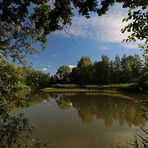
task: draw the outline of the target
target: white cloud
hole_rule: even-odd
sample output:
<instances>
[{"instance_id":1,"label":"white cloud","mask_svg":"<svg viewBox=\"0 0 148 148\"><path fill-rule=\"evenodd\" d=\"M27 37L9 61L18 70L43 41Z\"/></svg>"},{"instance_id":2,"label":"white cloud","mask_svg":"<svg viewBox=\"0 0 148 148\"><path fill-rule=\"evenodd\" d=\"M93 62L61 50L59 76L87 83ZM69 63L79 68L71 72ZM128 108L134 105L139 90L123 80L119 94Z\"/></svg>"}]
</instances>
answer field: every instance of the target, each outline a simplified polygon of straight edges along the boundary
<instances>
[{"instance_id":1,"label":"white cloud","mask_svg":"<svg viewBox=\"0 0 148 148\"><path fill-rule=\"evenodd\" d=\"M137 49L138 48L138 44L136 43L122 43L121 46L128 49Z\"/></svg>"},{"instance_id":2,"label":"white cloud","mask_svg":"<svg viewBox=\"0 0 148 148\"><path fill-rule=\"evenodd\" d=\"M77 16L73 18L72 24L73 25L67 28L68 32L69 32L75 37L83 38L87 38L100 41L104 43L120 43L130 34L125 33L123 34L122 35L121 30L127 24L124 22L122 22L123 18L127 17L127 13L125 13L125 10L120 10L118 7L117 9L115 8L112 12L107 14L100 17L96 16L98 15L93 16L89 19L85 19L87 18ZM129 44L129 46L127 42L123 47L131 48L135 48L137 47L133 44ZM66 32L62 31L56 33L63 35L68 35Z\"/></svg>"},{"instance_id":3,"label":"white cloud","mask_svg":"<svg viewBox=\"0 0 148 148\"><path fill-rule=\"evenodd\" d=\"M49 68L52 66L50 64L46 66Z\"/></svg>"},{"instance_id":4,"label":"white cloud","mask_svg":"<svg viewBox=\"0 0 148 148\"><path fill-rule=\"evenodd\" d=\"M105 15L100 17L96 16L92 16L90 19L86 19L82 17L75 17L73 18L73 22L72 26L68 28L68 31L71 32L72 35L76 37L85 37L102 41L103 42L119 43L120 42L125 38L127 37L127 34L123 34L122 35L121 30L125 25L126 24L122 22L122 19L125 17L123 13L116 13L118 14L113 13L109 15ZM60 32L60 34L65 35L66 35L66 32L62 31L64 32Z\"/></svg>"},{"instance_id":5,"label":"white cloud","mask_svg":"<svg viewBox=\"0 0 148 148\"><path fill-rule=\"evenodd\" d=\"M49 63L47 66L42 68L41 70L44 71L48 71L48 70L51 66Z\"/></svg>"},{"instance_id":6,"label":"white cloud","mask_svg":"<svg viewBox=\"0 0 148 148\"><path fill-rule=\"evenodd\" d=\"M45 67L40 70L44 71L47 71L48 69Z\"/></svg>"},{"instance_id":7,"label":"white cloud","mask_svg":"<svg viewBox=\"0 0 148 148\"><path fill-rule=\"evenodd\" d=\"M68 65L70 69L72 69L76 67L76 65Z\"/></svg>"}]
</instances>

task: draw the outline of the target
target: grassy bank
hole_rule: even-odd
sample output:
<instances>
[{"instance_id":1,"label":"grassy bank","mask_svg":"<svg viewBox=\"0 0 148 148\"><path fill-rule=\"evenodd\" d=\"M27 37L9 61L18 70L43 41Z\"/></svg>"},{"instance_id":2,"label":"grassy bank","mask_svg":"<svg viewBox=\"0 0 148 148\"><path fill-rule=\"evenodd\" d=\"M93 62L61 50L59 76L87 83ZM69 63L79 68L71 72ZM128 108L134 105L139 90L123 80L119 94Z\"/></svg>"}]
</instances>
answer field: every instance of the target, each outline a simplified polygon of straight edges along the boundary
<instances>
[{"instance_id":1,"label":"grassy bank","mask_svg":"<svg viewBox=\"0 0 148 148\"><path fill-rule=\"evenodd\" d=\"M84 85L68 84L57 84L52 87L48 88L41 89L43 90L41 91L50 92L115 92L119 91L134 92L141 92L142 90L135 84L120 84L104 85Z\"/></svg>"}]
</instances>

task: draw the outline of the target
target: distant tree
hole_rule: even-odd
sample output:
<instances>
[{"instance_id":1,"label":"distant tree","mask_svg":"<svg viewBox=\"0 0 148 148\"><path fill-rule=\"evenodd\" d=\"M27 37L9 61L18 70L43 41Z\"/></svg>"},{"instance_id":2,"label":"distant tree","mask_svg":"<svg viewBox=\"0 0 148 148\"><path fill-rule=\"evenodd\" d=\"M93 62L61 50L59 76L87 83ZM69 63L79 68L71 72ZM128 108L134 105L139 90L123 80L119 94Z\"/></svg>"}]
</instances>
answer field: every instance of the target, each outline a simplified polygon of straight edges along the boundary
<instances>
[{"instance_id":1,"label":"distant tree","mask_svg":"<svg viewBox=\"0 0 148 148\"><path fill-rule=\"evenodd\" d=\"M102 81L105 83L109 83L110 81L110 61L108 56L102 56L102 70L103 68L102 77Z\"/></svg>"},{"instance_id":2,"label":"distant tree","mask_svg":"<svg viewBox=\"0 0 148 148\"><path fill-rule=\"evenodd\" d=\"M50 77L50 81L49 85L52 86L54 84L58 83L59 81L58 77L56 76L58 75L53 75Z\"/></svg>"},{"instance_id":3,"label":"distant tree","mask_svg":"<svg viewBox=\"0 0 148 148\"><path fill-rule=\"evenodd\" d=\"M90 59L90 57L84 56L82 56L80 60L80 62L79 60L77 66L78 78L78 82L81 84L89 84L93 83L93 67L92 63Z\"/></svg>"},{"instance_id":4,"label":"distant tree","mask_svg":"<svg viewBox=\"0 0 148 148\"><path fill-rule=\"evenodd\" d=\"M109 83L110 79L110 62L108 56L104 56L103 54L102 59L103 60L96 62L95 63L95 74L96 82L99 84L105 84Z\"/></svg>"},{"instance_id":5,"label":"distant tree","mask_svg":"<svg viewBox=\"0 0 148 148\"><path fill-rule=\"evenodd\" d=\"M35 71L37 70L30 69L30 72L27 74L26 79L26 85L30 86L32 89L40 88L47 87L50 83L50 74L46 74L40 71Z\"/></svg>"},{"instance_id":6,"label":"distant tree","mask_svg":"<svg viewBox=\"0 0 148 148\"><path fill-rule=\"evenodd\" d=\"M143 90L147 90L148 92L148 58L145 58L144 66L143 69L142 73L139 78L138 83L139 87Z\"/></svg>"},{"instance_id":7,"label":"distant tree","mask_svg":"<svg viewBox=\"0 0 148 148\"><path fill-rule=\"evenodd\" d=\"M127 55L126 57L125 53L121 59L122 71L121 81L122 83L131 82L131 78L130 74L131 72L131 68L127 61Z\"/></svg>"},{"instance_id":8,"label":"distant tree","mask_svg":"<svg viewBox=\"0 0 148 148\"><path fill-rule=\"evenodd\" d=\"M58 68L58 69L56 74L61 81L64 82L69 82L69 79L71 70L69 66L65 65L61 66Z\"/></svg>"},{"instance_id":9,"label":"distant tree","mask_svg":"<svg viewBox=\"0 0 148 148\"><path fill-rule=\"evenodd\" d=\"M54 80L52 84L55 83L73 83L82 85L89 84L110 84L129 83L137 83L143 74L144 73L148 72L147 60L145 63L141 60L140 56L135 54L136 55L131 55L129 56L123 55L122 59L118 56L116 56L114 60L110 61L108 56L103 55L101 60L96 62L92 63L90 58L86 56L82 56L80 60L78 62L77 66L71 70L70 70L68 66L64 65L59 68L56 75L51 79Z\"/></svg>"},{"instance_id":10,"label":"distant tree","mask_svg":"<svg viewBox=\"0 0 148 148\"><path fill-rule=\"evenodd\" d=\"M122 68L122 82L136 82L142 73L143 65L141 60L139 56L137 55L125 57L127 56L125 54L121 60Z\"/></svg>"},{"instance_id":11,"label":"distant tree","mask_svg":"<svg viewBox=\"0 0 148 148\"><path fill-rule=\"evenodd\" d=\"M133 57L132 68L133 82L137 82L137 81L142 74L143 73L144 65L144 64L139 55L135 54Z\"/></svg>"},{"instance_id":12,"label":"distant tree","mask_svg":"<svg viewBox=\"0 0 148 148\"><path fill-rule=\"evenodd\" d=\"M139 79L138 84L140 88L139 89L144 91L148 91L148 71L146 72L145 72L141 75Z\"/></svg>"},{"instance_id":13,"label":"distant tree","mask_svg":"<svg viewBox=\"0 0 148 148\"><path fill-rule=\"evenodd\" d=\"M116 56L114 61L113 64L113 83L120 83L121 79L121 76L120 78L122 69L121 65L121 61L119 56Z\"/></svg>"},{"instance_id":14,"label":"distant tree","mask_svg":"<svg viewBox=\"0 0 148 148\"><path fill-rule=\"evenodd\" d=\"M90 57L86 56L82 56L80 60L81 61L78 61L77 67L81 68L86 67L92 64Z\"/></svg>"},{"instance_id":15,"label":"distant tree","mask_svg":"<svg viewBox=\"0 0 148 148\"><path fill-rule=\"evenodd\" d=\"M74 67L72 70L72 72L70 74L70 79L71 83L79 84L79 68L78 67Z\"/></svg>"}]
</instances>

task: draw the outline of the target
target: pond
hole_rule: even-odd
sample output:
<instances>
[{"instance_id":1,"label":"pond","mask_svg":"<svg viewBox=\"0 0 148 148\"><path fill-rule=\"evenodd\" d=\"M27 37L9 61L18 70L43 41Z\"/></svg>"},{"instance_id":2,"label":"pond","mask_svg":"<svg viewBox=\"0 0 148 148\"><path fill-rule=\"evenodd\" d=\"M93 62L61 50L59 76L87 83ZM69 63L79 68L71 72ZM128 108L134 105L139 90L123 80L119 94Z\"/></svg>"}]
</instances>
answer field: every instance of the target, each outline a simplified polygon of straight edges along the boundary
<instances>
[{"instance_id":1,"label":"pond","mask_svg":"<svg viewBox=\"0 0 148 148\"><path fill-rule=\"evenodd\" d=\"M72 93L58 94L40 93L36 93L32 95L30 106L11 111L11 115L16 115L23 112L25 118L28 119L29 123L33 128L32 140L43 143L47 144L47 147L52 148L110 148L116 145L123 146L127 144L132 142L135 134L141 132L140 126L141 127L148 131L148 95L144 94L123 94L111 93L113 94L105 93L77 93L79 94Z\"/></svg>"},{"instance_id":2,"label":"pond","mask_svg":"<svg viewBox=\"0 0 148 148\"><path fill-rule=\"evenodd\" d=\"M21 109L14 113L24 113L25 117L29 119L30 124L33 125L34 129L33 135L36 141L40 141L47 144L51 148L94 148L102 147L103 148L110 147L114 145L124 145L132 139L134 134L140 131L139 126L147 129L148 125L147 121L148 109L148 96L143 94L100 94L95 93L77 94L72 93L70 94L44 94L40 93L34 95L34 100L36 100L29 108Z\"/></svg>"}]
</instances>

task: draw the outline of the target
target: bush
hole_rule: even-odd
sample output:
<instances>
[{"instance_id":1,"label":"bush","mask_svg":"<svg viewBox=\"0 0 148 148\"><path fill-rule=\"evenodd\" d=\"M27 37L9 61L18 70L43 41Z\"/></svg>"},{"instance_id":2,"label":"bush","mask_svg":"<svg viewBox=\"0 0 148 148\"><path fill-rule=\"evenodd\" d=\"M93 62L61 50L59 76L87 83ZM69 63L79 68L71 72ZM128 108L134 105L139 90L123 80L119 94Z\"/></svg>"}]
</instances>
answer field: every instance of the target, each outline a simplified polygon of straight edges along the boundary
<instances>
[{"instance_id":1,"label":"bush","mask_svg":"<svg viewBox=\"0 0 148 148\"><path fill-rule=\"evenodd\" d=\"M25 96L31 92L31 88L28 86L22 83L17 84L14 88L13 88L15 93L15 97L16 96L21 98Z\"/></svg>"},{"instance_id":2,"label":"bush","mask_svg":"<svg viewBox=\"0 0 148 148\"><path fill-rule=\"evenodd\" d=\"M145 72L139 79L138 83L139 89L141 89L143 91L148 91L148 72Z\"/></svg>"}]
</instances>

